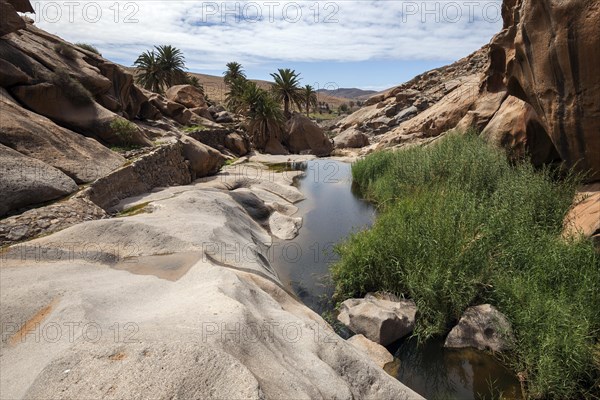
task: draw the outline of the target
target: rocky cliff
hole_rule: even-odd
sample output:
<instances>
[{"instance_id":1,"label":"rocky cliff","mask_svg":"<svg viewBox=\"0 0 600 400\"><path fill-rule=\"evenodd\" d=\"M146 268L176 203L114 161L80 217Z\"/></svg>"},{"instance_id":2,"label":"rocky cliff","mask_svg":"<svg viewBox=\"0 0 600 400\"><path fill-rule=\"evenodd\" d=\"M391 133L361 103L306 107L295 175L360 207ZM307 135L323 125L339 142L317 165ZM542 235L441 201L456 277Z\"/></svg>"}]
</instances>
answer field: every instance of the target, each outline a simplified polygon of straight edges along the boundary
<instances>
[{"instance_id":1,"label":"rocky cliff","mask_svg":"<svg viewBox=\"0 0 600 400\"><path fill-rule=\"evenodd\" d=\"M369 99L367 106L339 122L335 131L345 135L367 133L372 144L364 151L430 142L451 129L475 128L491 141L508 149L512 157L524 157L527 153L536 165L561 161L588 173L588 180L600 179L600 75L596 72L600 61L600 4L592 0L555 1L505 0L503 4L504 29L480 50L452 65L427 72L402 85Z\"/></svg>"}]
</instances>

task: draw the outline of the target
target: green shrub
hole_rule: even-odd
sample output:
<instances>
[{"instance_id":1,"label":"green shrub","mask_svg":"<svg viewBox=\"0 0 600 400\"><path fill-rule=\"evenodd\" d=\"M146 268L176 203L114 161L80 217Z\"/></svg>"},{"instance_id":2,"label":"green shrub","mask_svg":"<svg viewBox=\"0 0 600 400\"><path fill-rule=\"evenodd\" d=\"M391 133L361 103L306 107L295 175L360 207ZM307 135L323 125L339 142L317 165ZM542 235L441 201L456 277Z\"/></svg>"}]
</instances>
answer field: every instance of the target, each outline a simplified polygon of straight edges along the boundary
<instances>
[{"instance_id":1,"label":"green shrub","mask_svg":"<svg viewBox=\"0 0 600 400\"><path fill-rule=\"evenodd\" d=\"M113 132L120 140L123 145L129 146L133 144L133 140L137 133L138 129L136 125L129 121L123 118L116 118L111 122L110 127Z\"/></svg>"},{"instance_id":2,"label":"green shrub","mask_svg":"<svg viewBox=\"0 0 600 400\"><path fill-rule=\"evenodd\" d=\"M82 49L89 51L98 55L101 56L101 54L98 49L94 46L90 44L86 43L79 42L74 45Z\"/></svg>"},{"instance_id":3,"label":"green shrub","mask_svg":"<svg viewBox=\"0 0 600 400\"><path fill-rule=\"evenodd\" d=\"M70 76L66 70L62 69L57 69L54 73L52 80L52 83L62 89L62 92L71 100L77 103L88 104L93 101L93 96L82 84Z\"/></svg>"},{"instance_id":4,"label":"green shrub","mask_svg":"<svg viewBox=\"0 0 600 400\"><path fill-rule=\"evenodd\" d=\"M572 175L559 181L551 169L537 170L527 164L511 166L502 152L491 148L475 135L451 135L428 147L417 147L401 151L376 153L356 163L353 168L353 177L367 197L378 204L381 212L371 230L355 234L336 248L342 259L332 268L338 301L364 294L369 291L383 290L414 299L420 311L415 334L422 340L446 333L468 306L490 302L499 308L512 321L517 341L514 352L507 355L507 362L518 372L526 373L529 393L534 397L555 398L592 397L590 390L600 377L600 370L593 357L600 330L600 259L590 240L584 238L564 239L561 235L564 218L571 204L579 180Z\"/></svg>"},{"instance_id":5,"label":"green shrub","mask_svg":"<svg viewBox=\"0 0 600 400\"><path fill-rule=\"evenodd\" d=\"M70 46L63 42L59 42L54 45L54 50L63 56L67 58L72 60L76 59L77 55L77 51Z\"/></svg>"}]
</instances>

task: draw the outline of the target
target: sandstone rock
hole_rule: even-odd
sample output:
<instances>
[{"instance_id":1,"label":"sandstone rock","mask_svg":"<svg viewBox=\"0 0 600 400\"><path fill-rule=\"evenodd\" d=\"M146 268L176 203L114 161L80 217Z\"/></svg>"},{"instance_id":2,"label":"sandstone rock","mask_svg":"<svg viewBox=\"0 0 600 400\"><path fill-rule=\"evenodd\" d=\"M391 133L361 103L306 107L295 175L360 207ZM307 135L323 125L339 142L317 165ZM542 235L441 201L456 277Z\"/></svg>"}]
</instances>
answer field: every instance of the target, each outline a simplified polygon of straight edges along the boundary
<instances>
[{"instance_id":1,"label":"sandstone rock","mask_svg":"<svg viewBox=\"0 0 600 400\"><path fill-rule=\"evenodd\" d=\"M463 132L469 129L474 129L478 132L482 132L492 118L500 108L507 96L506 91L498 91L500 92L493 93L485 92L478 98L463 119L457 124L456 129Z\"/></svg>"},{"instance_id":2,"label":"sandstone rock","mask_svg":"<svg viewBox=\"0 0 600 400\"><path fill-rule=\"evenodd\" d=\"M5 0L0 0L0 37L8 34L25 28L25 23L18 14L13 5L9 1Z\"/></svg>"},{"instance_id":3,"label":"sandstone rock","mask_svg":"<svg viewBox=\"0 0 600 400\"><path fill-rule=\"evenodd\" d=\"M2 197L0 204L0 217L9 212L29 205L41 203L63 197L76 191L77 187L76 183L62 172L40 161L23 155L3 145L0 145L0 190Z\"/></svg>"},{"instance_id":4,"label":"sandstone rock","mask_svg":"<svg viewBox=\"0 0 600 400\"><path fill-rule=\"evenodd\" d=\"M447 95L443 96L441 99L426 110L418 114L414 117L403 122L388 133L383 136L378 146L380 148L390 147L404 142L416 143L427 138L436 137L445 132L454 128L467 113L477 99L479 91L478 87L481 77L479 74L461 77L461 86Z\"/></svg>"},{"instance_id":5,"label":"sandstone rock","mask_svg":"<svg viewBox=\"0 0 600 400\"><path fill-rule=\"evenodd\" d=\"M199 107L201 108L191 108L190 111L191 111L195 114L206 119L210 121L214 121L212 114L209 112L208 108L204 107Z\"/></svg>"},{"instance_id":6,"label":"sandstone rock","mask_svg":"<svg viewBox=\"0 0 600 400\"><path fill-rule=\"evenodd\" d=\"M394 358L390 352L384 347L368 339L364 335L361 334L350 337L347 341L351 344L358 350L365 354L380 367L382 368L388 363L392 362Z\"/></svg>"},{"instance_id":7,"label":"sandstone rock","mask_svg":"<svg viewBox=\"0 0 600 400\"><path fill-rule=\"evenodd\" d=\"M123 344L111 343L101 346L83 342L58 359L52 362L43 370L24 397L29 398L59 399L64 398L133 398L212 399L237 398L261 400L265 398L259 383L250 371L234 357L224 351L190 342L147 342Z\"/></svg>"},{"instance_id":8,"label":"sandstone rock","mask_svg":"<svg viewBox=\"0 0 600 400\"><path fill-rule=\"evenodd\" d=\"M171 87L166 91L165 95L168 100L178 103L189 109L198 108L204 108L206 104L204 96L201 91L197 88L191 85L178 85Z\"/></svg>"},{"instance_id":9,"label":"sandstone rock","mask_svg":"<svg viewBox=\"0 0 600 400\"><path fill-rule=\"evenodd\" d=\"M231 155L235 157L240 157L245 155L249 152L250 146L250 142L246 135L243 135L232 131L224 126L213 123L211 126L201 125L201 129L196 130L188 133L189 136L199 141L222 152L222 153Z\"/></svg>"},{"instance_id":10,"label":"sandstone rock","mask_svg":"<svg viewBox=\"0 0 600 400\"><path fill-rule=\"evenodd\" d=\"M149 145L150 141L139 130L135 130L128 138L124 139L116 134L111 126L112 122L120 117L90 99L80 101L65 94L64 90L51 83L41 83L35 85L11 87L11 92L19 101L33 111L46 117L59 124L84 135L96 137L107 143L114 144L128 144Z\"/></svg>"},{"instance_id":11,"label":"sandstone rock","mask_svg":"<svg viewBox=\"0 0 600 400\"><path fill-rule=\"evenodd\" d=\"M385 99L385 96L382 94L378 94L369 98L365 103L366 106L369 106L374 105L381 102Z\"/></svg>"},{"instance_id":12,"label":"sandstone rock","mask_svg":"<svg viewBox=\"0 0 600 400\"><path fill-rule=\"evenodd\" d=\"M306 116L300 113L295 113L286 125L289 134L289 138L287 142L290 151L294 153L299 153L307 151L317 156L328 156L333 149L333 144L320 127Z\"/></svg>"},{"instance_id":13,"label":"sandstone rock","mask_svg":"<svg viewBox=\"0 0 600 400\"><path fill-rule=\"evenodd\" d=\"M215 115L215 121L218 123L230 123L234 122L233 115L226 111L222 111L216 114Z\"/></svg>"},{"instance_id":14,"label":"sandstone rock","mask_svg":"<svg viewBox=\"0 0 600 400\"><path fill-rule=\"evenodd\" d=\"M219 105L213 105L208 108L209 113L214 116L219 113L226 111L226 110L223 106Z\"/></svg>"},{"instance_id":15,"label":"sandstone rock","mask_svg":"<svg viewBox=\"0 0 600 400\"><path fill-rule=\"evenodd\" d=\"M99 71L111 82L107 94L117 100L117 111L122 111L129 120L139 116L143 117L142 112L144 105L148 104L148 96L140 89L134 85L134 80L133 75L126 71L118 65L108 62L98 62ZM149 113L146 107L145 113Z\"/></svg>"},{"instance_id":16,"label":"sandstone rock","mask_svg":"<svg viewBox=\"0 0 600 400\"><path fill-rule=\"evenodd\" d=\"M369 141L368 136L363 133L356 128L352 127L342 132L334 138L334 142L335 148L361 148L369 145Z\"/></svg>"},{"instance_id":17,"label":"sandstone rock","mask_svg":"<svg viewBox=\"0 0 600 400\"><path fill-rule=\"evenodd\" d=\"M362 334L369 339L384 346L388 345L411 333L414 327L417 308L414 302L409 300L404 300L384 298L379 298L375 295L371 294L367 294L364 299L350 299L343 302L340 308L340 312L337 319L355 333Z\"/></svg>"},{"instance_id":18,"label":"sandstone rock","mask_svg":"<svg viewBox=\"0 0 600 400\"><path fill-rule=\"evenodd\" d=\"M21 84L25 84L30 83L31 78L20 69L4 59L0 58L0 87L8 87Z\"/></svg>"},{"instance_id":19,"label":"sandstone rock","mask_svg":"<svg viewBox=\"0 0 600 400\"><path fill-rule=\"evenodd\" d=\"M158 94L152 94L149 98L149 102L161 112L162 114L171 118L183 125L187 125L191 120L193 115L191 111L184 106L178 103L173 102Z\"/></svg>"},{"instance_id":20,"label":"sandstone rock","mask_svg":"<svg viewBox=\"0 0 600 400\"><path fill-rule=\"evenodd\" d=\"M459 348L472 347L481 350L490 350L494 352L501 352L510 348L514 342L511 325L507 318L494 307L488 304L478 306L470 307L465 311L458 324L453 328L447 337L445 343L445 347L452 348Z\"/></svg>"},{"instance_id":21,"label":"sandstone rock","mask_svg":"<svg viewBox=\"0 0 600 400\"><path fill-rule=\"evenodd\" d=\"M24 155L40 160L60 170L79 183L85 183L93 181L120 167L125 161L121 156L102 145L95 140L72 132L55 124L48 119L23 108L11 99L4 89L0 89L0 113L2 117L0 121L0 143L17 151Z\"/></svg>"},{"instance_id":22,"label":"sandstone rock","mask_svg":"<svg viewBox=\"0 0 600 400\"><path fill-rule=\"evenodd\" d=\"M289 151L282 145L280 141L279 141L273 137L270 137L265 146L264 151L265 153L273 155L288 155Z\"/></svg>"},{"instance_id":23,"label":"sandstone rock","mask_svg":"<svg viewBox=\"0 0 600 400\"><path fill-rule=\"evenodd\" d=\"M298 234L299 230L302 226L302 218L296 217L296 218L285 215L275 210L269 218L269 226L271 234L279 239L288 240L294 239Z\"/></svg>"},{"instance_id":24,"label":"sandstone rock","mask_svg":"<svg viewBox=\"0 0 600 400\"><path fill-rule=\"evenodd\" d=\"M109 210L123 199L148 192L154 188L181 185L191 184L191 176L190 167L183 154L183 143L179 141L161 146L142 156L130 164L123 167L102 178L98 179L81 193L97 205L105 210Z\"/></svg>"},{"instance_id":25,"label":"sandstone rock","mask_svg":"<svg viewBox=\"0 0 600 400\"><path fill-rule=\"evenodd\" d=\"M596 183L585 185L579 189L573 205L565 219L564 235L567 237L582 235L586 237L600 237L600 183Z\"/></svg>"},{"instance_id":26,"label":"sandstone rock","mask_svg":"<svg viewBox=\"0 0 600 400\"><path fill-rule=\"evenodd\" d=\"M534 166L560 159L555 148L542 128L541 123L534 110L530 105L510 95L505 101L481 134L488 141L497 146L505 148L510 156L515 159L524 158L526 154L531 156Z\"/></svg>"},{"instance_id":27,"label":"sandstone rock","mask_svg":"<svg viewBox=\"0 0 600 400\"><path fill-rule=\"evenodd\" d=\"M262 225L268 225L268 220L272 212L272 211L260 197L255 194L255 192L247 188L241 188L234 190L229 193L234 200L244 208L244 209L251 217Z\"/></svg>"},{"instance_id":28,"label":"sandstone rock","mask_svg":"<svg viewBox=\"0 0 600 400\"><path fill-rule=\"evenodd\" d=\"M232 151L236 156L240 157L245 155L249 153L250 148L250 144L248 139L240 134L235 132L233 133L229 133L225 138L224 144L226 148Z\"/></svg>"},{"instance_id":29,"label":"sandstone rock","mask_svg":"<svg viewBox=\"0 0 600 400\"><path fill-rule=\"evenodd\" d=\"M554 144L561 158L570 165L576 165L580 170L592 170L591 180L600 178L600 117L600 102L597 97L600 92L600 76L597 70L600 59L600 9L595 2L581 0L566 2L541 2L533 0L518 0L507 4L503 13L505 29L493 39L487 83L491 90L507 85L510 94L519 98L532 106L540 119L543 128Z\"/></svg>"},{"instance_id":30,"label":"sandstone rock","mask_svg":"<svg viewBox=\"0 0 600 400\"><path fill-rule=\"evenodd\" d=\"M190 170L192 173L192 179L195 179L214 174L223 166L225 159L220 152L190 137L184 136L180 139L183 144L183 154L190 164Z\"/></svg>"},{"instance_id":31,"label":"sandstone rock","mask_svg":"<svg viewBox=\"0 0 600 400\"><path fill-rule=\"evenodd\" d=\"M53 233L85 221L96 220L108 217L106 212L88 199L76 195L64 201L59 201L45 206L39 207L26 211L21 214L2 219L0 226L0 246L11 244L15 242L28 240Z\"/></svg>"},{"instance_id":32,"label":"sandstone rock","mask_svg":"<svg viewBox=\"0 0 600 400\"><path fill-rule=\"evenodd\" d=\"M419 112L418 108L414 106L411 106L405 109L404 109L398 113L394 119L395 123L399 124L410 118L414 116Z\"/></svg>"}]
</instances>

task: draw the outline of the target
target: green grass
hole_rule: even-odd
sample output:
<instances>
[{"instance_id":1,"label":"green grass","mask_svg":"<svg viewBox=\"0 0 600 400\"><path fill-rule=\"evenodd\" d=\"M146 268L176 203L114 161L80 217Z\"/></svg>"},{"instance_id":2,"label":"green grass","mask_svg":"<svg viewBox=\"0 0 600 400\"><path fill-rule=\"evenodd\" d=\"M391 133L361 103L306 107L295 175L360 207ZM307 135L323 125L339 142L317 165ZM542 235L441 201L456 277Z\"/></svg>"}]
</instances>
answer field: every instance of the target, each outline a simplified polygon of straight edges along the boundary
<instances>
[{"instance_id":1,"label":"green grass","mask_svg":"<svg viewBox=\"0 0 600 400\"><path fill-rule=\"evenodd\" d=\"M70 46L63 42L59 42L54 45L54 49L56 52L69 59L74 60L77 58L77 51Z\"/></svg>"},{"instance_id":2,"label":"green grass","mask_svg":"<svg viewBox=\"0 0 600 400\"><path fill-rule=\"evenodd\" d=\"M570 398L599 396L597 383L600 376L598 358L594 359L594 348L600 336L600 259L590 240L581 237L565 240L561 235L564 218L571 204L578 182L577 176L557 177L551 169L537 170L527 164L510 165L502 151L491 148L474 134L453 134L426 148L418 147L400 151L376 153L353 165L353 177L367 198L377 203L382 212L371 230L355 234L336 248L342 259L332 269L338 300L364 295L368 291L383 290L414 299L420 311L415 334L422 340L447 333L468 306L489 302L499 308L512 322L516 337L514 351L506 355L506 360L516 371L526 373L529 394L534 398Z\"/></svg>"},{"instance_id":3,"label":"green grass","mask_svg":"<svg viewBox=\"0 0 600 400\"><path fill-rule=\"evenodd\" d=\"M116 217L129 217L148 212L147 205L148 207L149 202L145 202L139 204L123 210L116 215Z\"/></svg>"},{"instance_id":4,"label":"green grass","mask_svg":"<svg viewBox=\"0 0 600 400\"><path fill-rule=\"evenodd\" d=\"M90 91L84 87L81 83L69 75L69 74L65 69L57 68L54 72L52 79L52 83L61 89L64 94L73 102L86 105L93 102L93 97Z\"/></svg>"},{"instance_id":5,"label":"green grass","mask_svg":"<svg viewBox=\"0 0 600 400\"><path fill-rule=\"evenodd\" d=\"M186 133L190 133L198 131L202 131L209 130L207 127L199 125L192 125L194 126L190 126L182 128L182 130Z\"/></svg>"},{"instance_id":6,"label":"green grass","mask_svg":"<svg viewBox=\"0 0 600 400\"><path fill-rule=\"evenodd\" d=\"M116 118L110 123L110 127L113 132L120 140L121 148L135 148L133 141L138 131L137 126L133 123L123 118Z\"/></svg>"},{"instance_id":7,"label":"green grass","mask_svg":"<svg viewBox=\"0 0 600 400\"><path fill-rule=\"evenodd\" d=\"M98 55L101 56L101 54L98 49L94 46L90 44L81 42L77 42L79 43L75 43L75 47L76 46L82 49L89 51Z\"/></svg>"}]
</instances>

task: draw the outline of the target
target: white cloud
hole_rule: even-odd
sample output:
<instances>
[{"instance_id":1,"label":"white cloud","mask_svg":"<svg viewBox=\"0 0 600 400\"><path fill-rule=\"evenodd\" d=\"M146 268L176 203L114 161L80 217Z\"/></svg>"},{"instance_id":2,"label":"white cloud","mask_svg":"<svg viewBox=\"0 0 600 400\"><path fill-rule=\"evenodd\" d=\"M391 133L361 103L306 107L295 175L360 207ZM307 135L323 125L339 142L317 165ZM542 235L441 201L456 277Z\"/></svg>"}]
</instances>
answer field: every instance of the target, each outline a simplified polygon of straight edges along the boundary
<instances>
[{"instance_id":1,"label":"white cloud","mask_svg":"<svg viewBox=\"0 0 600 400\"><path fill-rule=\"evenodd\" d=\"M130 63L144 50L158 44L171 44L183 50L190 68L195 70L220 69L225 63L234 59L248 66L270 61L364 61L372 59L417 60L452 60L462 57L486 43L502 27L499 18L501 0L473 1L346 1L331 2L249 1L227 2L169 1L109 2L80 1L69 7L69 2L35 2L37 25L68 40L93 43L99 47L107 58ZM253 23L258 9L262 12L263 20ZM59 19L56 13L57 4L62 14ZM238 21L232 10L243 16ZM116 3L120 12L115 16ZM291 23L298 16L300 21Z\"/></svg>"}]
</instances>

